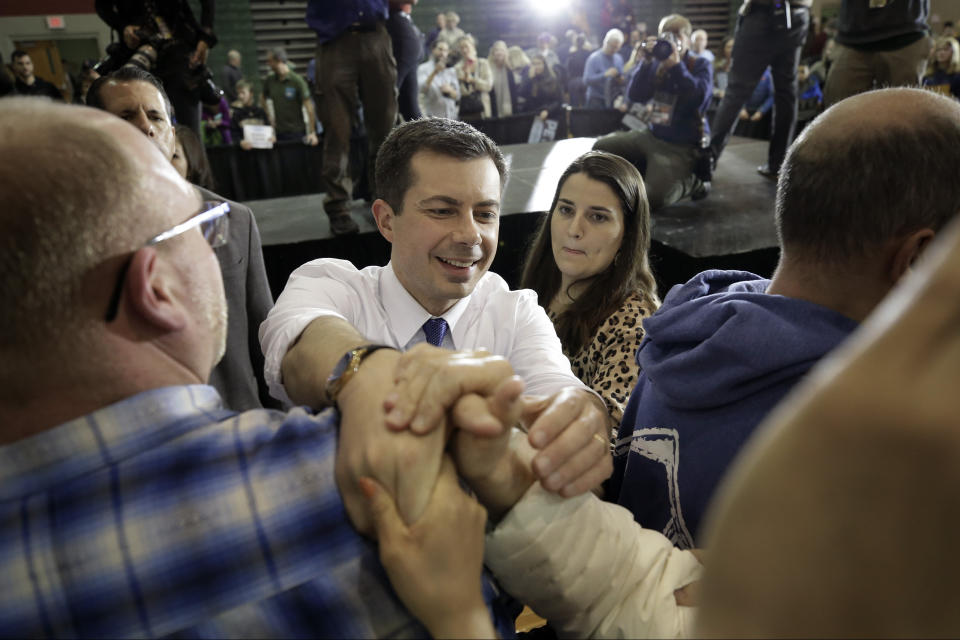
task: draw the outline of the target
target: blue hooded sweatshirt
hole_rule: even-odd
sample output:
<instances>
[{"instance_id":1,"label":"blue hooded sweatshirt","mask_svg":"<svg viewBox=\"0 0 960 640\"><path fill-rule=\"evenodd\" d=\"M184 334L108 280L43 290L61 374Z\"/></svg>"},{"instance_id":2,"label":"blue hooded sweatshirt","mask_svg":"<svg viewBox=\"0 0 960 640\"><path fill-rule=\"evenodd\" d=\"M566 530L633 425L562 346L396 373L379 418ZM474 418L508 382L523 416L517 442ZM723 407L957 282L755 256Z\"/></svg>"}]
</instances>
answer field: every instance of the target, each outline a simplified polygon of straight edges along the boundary
<instances>
[{"instance_id":1,"label":"blue hooded sweatshirt","mask_svg":"<svg viewBox=\"0 0 960 640\"><path fill-rule=\"evenodd\" d=\"M630 510L641 525L664 532L676 545L687 549L698 545L703 515L720 480L741 447L763 418L818 361L858 327L856 322L832 310L804 300L765 293L770 281L747 272L710 270L672 288L659 311L644 321L645 336L636 355L642 372L627 405L619 431L613 480L609 486L611 497Z\"/></svg>"}]
</instances>

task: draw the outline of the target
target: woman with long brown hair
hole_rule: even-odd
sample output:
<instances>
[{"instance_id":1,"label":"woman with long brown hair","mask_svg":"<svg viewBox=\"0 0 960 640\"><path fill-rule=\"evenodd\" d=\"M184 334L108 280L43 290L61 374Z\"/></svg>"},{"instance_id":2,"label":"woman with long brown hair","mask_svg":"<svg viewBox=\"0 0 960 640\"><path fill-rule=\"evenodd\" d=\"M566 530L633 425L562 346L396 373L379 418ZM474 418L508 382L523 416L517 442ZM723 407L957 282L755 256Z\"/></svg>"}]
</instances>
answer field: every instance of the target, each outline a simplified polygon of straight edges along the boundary
<instances>
[{"instance_id":1,"label":"woman with long brown hair","mask_svg":"<svg viewBox=\"0 0 960 640\"><path fill-rule=\"evenodd\" d=\"M592 151L576 159L561 176L550 210L536 233L524 262L521 286L535 291L552 320L576 375L603 397L613 422L618 423L637 377L638 369L635 354L643 334L641 320L655 311L659 305L654 278L649 265L650 227L649 207L642 178L635 167L621 157L604 152Z\"/></svg>"}]
</instances>

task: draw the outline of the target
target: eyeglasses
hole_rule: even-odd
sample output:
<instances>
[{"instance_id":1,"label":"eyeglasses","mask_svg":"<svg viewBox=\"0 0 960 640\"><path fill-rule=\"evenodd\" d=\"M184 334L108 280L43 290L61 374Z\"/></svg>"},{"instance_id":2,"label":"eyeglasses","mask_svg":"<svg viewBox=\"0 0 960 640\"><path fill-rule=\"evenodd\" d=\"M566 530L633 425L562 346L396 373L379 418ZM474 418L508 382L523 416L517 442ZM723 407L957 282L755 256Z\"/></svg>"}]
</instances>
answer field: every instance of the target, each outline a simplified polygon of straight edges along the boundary
<instances>
[{"instance_id":1,"label":"eyeglasses","mask_svg":"<svg viewBox=\"0 0 960 640\"><path fill-rule=\"evenodd\" d=\"M202 235L213 249L224 246L228 242L229 220L226 214L230 211L230 203L215 201L206 201L198 212L185 221L147 240L143 247L154 246L166 240L186 232L195 227L199 226ZM133 258L132 253L119 272L117 281L110 299L105 320L109 323L115 319L119 310L119 305L126 276Z\"/></svg>"}]
</instances>

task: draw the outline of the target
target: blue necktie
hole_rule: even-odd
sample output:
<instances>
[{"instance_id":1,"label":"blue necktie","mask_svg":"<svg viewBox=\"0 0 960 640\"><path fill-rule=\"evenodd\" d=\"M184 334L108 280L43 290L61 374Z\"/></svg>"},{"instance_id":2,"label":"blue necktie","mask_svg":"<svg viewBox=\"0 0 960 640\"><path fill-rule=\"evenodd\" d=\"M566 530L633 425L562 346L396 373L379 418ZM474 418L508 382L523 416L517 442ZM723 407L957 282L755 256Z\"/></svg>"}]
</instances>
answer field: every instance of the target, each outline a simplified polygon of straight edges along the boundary
<instances>
[{"instance_id":1,"label":"blue necktie","mask_svg":"<svg viewBox=\"0 0 960 640\"><path fill-rule=\"evenodd\" d=\"M442 318L434 318L432 317L425 322L422 328L428 343L434 346L441 347L448 328L447 322Z\"/></svg>"}]
</instances>

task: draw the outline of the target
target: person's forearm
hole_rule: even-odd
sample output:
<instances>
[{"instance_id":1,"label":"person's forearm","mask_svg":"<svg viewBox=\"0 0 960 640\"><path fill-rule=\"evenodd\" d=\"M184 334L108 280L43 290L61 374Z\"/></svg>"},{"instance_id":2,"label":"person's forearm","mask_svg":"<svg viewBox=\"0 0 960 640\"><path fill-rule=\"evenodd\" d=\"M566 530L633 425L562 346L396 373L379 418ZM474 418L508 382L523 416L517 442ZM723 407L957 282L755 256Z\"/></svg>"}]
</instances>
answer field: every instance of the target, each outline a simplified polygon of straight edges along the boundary
<instances>
[{"instance_id":1,"label":"person's forearm","mask_svg":"<svg viewBox=\"0 0 960 640\"><path fill-rule=\"evenodd\" d=\"M316 119L315 112L312 101L308 98L303 102L308 118L308 129L307 134L316 134Z\"/></svg>"},{"instance_id":2,"label":"person's forearm","mask_svg":"<svg viewBox=\"0 0 960 640\"><path fill-rule=\"evenodd\" d=\"M653 93L654 80L653 73L653 65L643 60L635 72L626 92L628 98L633 102L646 102L652 97Z\"/></svg>"},{"instance_id":3,"label":"person's forearm","mask_svg":"<svg viewBox=\"0 0 960 640\"><path fill-rule=\"evenodd\" d=\"M488 68L480 67L478 70L475 83L476 89L483 92L487 92L493 89L493 81L492 74Z\"/></svg>"},{"instance_id":4,"label":"person's forearm","mask_svg":"<svg viewBox=\"0 0 960 640\"><path fill-rule=\"evenodd\" d=\"M274 133L276 130L275 113L274 106L272 100L266 99L268 100L263 100L263 107L268 119L270 126L274 128Z\"/></svg>"},{"instance_id":5,"label":"person's forearm","mask_svg":"<svg viewBox=\"0 0 960 640\"><path fill-rule=\"evenodd\" d=\"M589 86L595 86L599 84L602 85L603 81L605 78L605 69L600 69L599 71L589 68L585 72L583 78L585 84Z\"/></svg>"},{"instance_id":6,"label":"person's forearm","mask_svg":"<svg viewBox=\"0 0 960 640\"><path fill-rule=\"evenodd\" d=\"M496 631L491 620L489 611L481 601L477 606L472 607L467 611L459 611L451 618L443 620L424 622L433 638L462 638L466 639L485 638L498 638Z\"/></svg>"},{"instance_id":7,"label":"person's forearm","mask_svg":"<svg viewBox=\"0 0 960 640\"><path fill-rule=\"evenodd\" d=\"M689 637L695 609L678 606L673 592L701 578L702 567L692 552L676 549L662 533L642 528L624 507L603 502L588 494L565 500L534 486L486 538L485 563L506 590L549 620L562 637Z\"/></svg>"},{"instance_id":8,"label":"person's forearm","mask_svg":"<svg viewBox=\"0 0 960 640\"><path fill-rule=\"evenodd\" d=\"M294 403L307 405L316 408L327 406L330 402L325 393L326 382L340 358L349 350L369 342L358 331L345 321L336 317L321 317L314 320L308 325L286 353L281 364L282 379L288 395Z\"/></svg>"}]
</instances>

